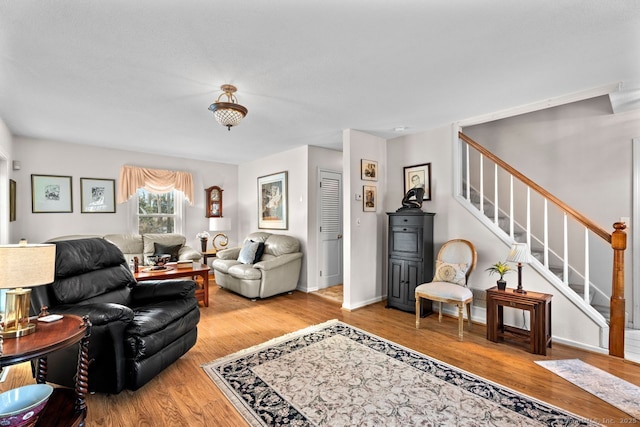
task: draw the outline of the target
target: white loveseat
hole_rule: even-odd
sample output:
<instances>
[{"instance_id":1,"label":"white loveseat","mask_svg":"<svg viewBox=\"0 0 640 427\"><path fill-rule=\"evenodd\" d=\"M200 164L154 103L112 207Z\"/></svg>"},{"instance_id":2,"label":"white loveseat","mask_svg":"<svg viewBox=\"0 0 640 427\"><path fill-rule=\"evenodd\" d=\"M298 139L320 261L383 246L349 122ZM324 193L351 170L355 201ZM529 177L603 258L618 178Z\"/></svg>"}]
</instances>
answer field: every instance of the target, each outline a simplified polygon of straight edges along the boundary
<instances>
[{"instance_id":1,"label":"white loveseat","mask_svg":"<svg viewBox=\"0 0 640 427\"><path fill-rule=\"evenodd\" d=\"M172 233L163 234L161 233L148 233L146 234L118 234L96 235L71 235L56 237L47 241L50 242L88 238L102 238L116 245L123 253L127 262L137 256L141 265L145 264L147 257L156 254L156 247L162 247L168 250L178 248L177 255L178 260L187 260L198 261L202 257L201 253L186 245L186 237L180 234ZM167 251L162 251L161 253L167 253Z\"/></svg>"},{"instance_id":2,"label":"white loveseat","mask_svg":"<svg viewBox=\"0 0 640 427\"><path fill-rule=\"evenodd\" d=\"M243 247L238 247L217 251L217 257L212 264L215 275L216 284L223 288L230 290L252 299L263 298L291 291L296 289L300 274L303 256L298 239L285 235L262 232L256 232L248 235L243 242L243 246L247 246L250 242L264 242L264 252L258 260L238 260Z\"/></svg>"}]
</instances>

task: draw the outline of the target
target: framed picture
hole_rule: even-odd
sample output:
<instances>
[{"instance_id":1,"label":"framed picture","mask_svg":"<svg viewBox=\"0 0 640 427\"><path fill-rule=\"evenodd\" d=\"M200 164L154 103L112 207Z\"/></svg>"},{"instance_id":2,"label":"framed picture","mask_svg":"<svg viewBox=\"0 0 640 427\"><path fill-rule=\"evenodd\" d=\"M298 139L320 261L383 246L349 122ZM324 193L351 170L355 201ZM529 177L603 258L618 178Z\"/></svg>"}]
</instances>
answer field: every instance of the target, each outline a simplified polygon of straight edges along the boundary
<instances>
[{"instance_id":1,"label":"framed picture","mask_svg":"<svg viewBox=\"0 0 640 427\"><path fill-rule=\"evenodd\" d=\"M9 183L9 220L11 221L15 221L16 219L16 182L10 178Z\"/></svg>"},{"instance_id":2,"label":"framed picture","mask_svg":"<svg viewBox=\"0 0 640 427\"><path fill-rule=\"evenodd\" d=\"M115 179L80 178L81 206L81 213L116 213L115 202Z\"/></svg>"},{"instance_id":3,"label":"framed picture","mask_svg":"<svg viewBox=\"0 0 640 427\"><path fill-rule=\"evenodd\" d=\"M404 167L404 191L405 195L410 189L420 187L424 188L424 192L423 201L431 200L431 163L422 164Z\"/></svg>"},{"instance_id":4,"label":"framed picture","mask_svg":"<svg viewBox=\"0 0 640 427\"><path fill-rule=\"evenodd\" d=\"M69 213L73 212L72 199L72 189L71 176L43 175L39 175L31 174L32 200L32 213Z\"/></svg>"},{"instance_id":5,"label":"framed picture","mask_svg":"<svg viewBox=\"0 0 640 427\"><path fill-rule=\"evenodd\" d=\"M361 159L361 179L371 181L377 181L378 171L378 162L376 161Z\"/></svg>"},{"instance_id":6,"label":"framed picture","mask_svg":"<svg viewBox=\"0 0 640 427\"><path fill-rule=\"evenodd\" d=\"M377 207L377 191L376 186L370 185L364 185L363 188L363 195L364 193L363 202L363 211L368 212L375 212Z\"/></svg>"},{"instance_id":7,"label":"framed picture","mask_svg":"<svg viewBox=\"0 0 640 427\"><path fill-rule=\"evenodd\" d=\"M288 202L287 171L285 171L258 178L258 204L259 210L258 229L280 229L284 230L288 229Z\"/></svg>"}]
</instances>

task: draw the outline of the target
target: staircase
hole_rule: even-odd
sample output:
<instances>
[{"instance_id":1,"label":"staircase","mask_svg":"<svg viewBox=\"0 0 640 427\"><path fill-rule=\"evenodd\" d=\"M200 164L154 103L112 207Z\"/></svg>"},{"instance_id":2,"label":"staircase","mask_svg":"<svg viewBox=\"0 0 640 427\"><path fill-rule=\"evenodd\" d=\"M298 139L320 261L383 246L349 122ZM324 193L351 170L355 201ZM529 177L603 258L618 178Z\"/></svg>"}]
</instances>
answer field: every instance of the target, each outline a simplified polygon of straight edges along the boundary
<instances>
[{"instance_id":1,"label":"staircase","mask_svg":"<svg viewBox=\"0 0 640 427\"><path fill-rule=\"evenodd\" d=\"M508 245L518 242L527 243L531 251L533 259L529 265L533 268L596 324L600 329L600 347L609 348L609 354L624 358L625 317L624 282L624 251L626 247L625 223L616 222L613 226L614 231L610 233L562 201L464 134L459 131L459 144L456 148L455 198L470 212ZM609 276L607 264L612 259L611 268L613 274ZM594 280L602 281L598 287L591 280L592 272ZM594 260L594 272L590 271L591 265L590 259ZM610 287L607 281L612 277Z\"/></svg>"},{"instance_id":2,"label":"staircase","mask_svg":"<svg viewBox=\"0 0 640 427\"><path fill-rule=\"evenodd\" d=\"M590 282L590 286L588 302L602 317L608 323L610 319L610 310L608 304L609 296L604 293ZM492 201L485 197L482 204L480 202L480 194L473 186L469 186L470 190L470 194L469 201L474 208L480 212L490 221L496 219L495 210L495 206ZM498 209L497 222L492 222L492 228L496 231L503 233L503 236L509 236L511 220L508 214ZM569 278L568 287L579 297L585 294L585 284L578 281L580 280L575 278L580 275L569 264ZM558 256L551 257L555 262L550 262L547 269L557 280L556 285L562 287L564 274L564 269ZM532 235L532 242L530 246L531 255L544 267L544 255L543 246L540 239ZM527 236L526 229L516 222L512 239L516 242L527 243ZM499 230L495 230L496 225ZM463 188L467 187L463 184Z\"/></svg>"}]
</instances>

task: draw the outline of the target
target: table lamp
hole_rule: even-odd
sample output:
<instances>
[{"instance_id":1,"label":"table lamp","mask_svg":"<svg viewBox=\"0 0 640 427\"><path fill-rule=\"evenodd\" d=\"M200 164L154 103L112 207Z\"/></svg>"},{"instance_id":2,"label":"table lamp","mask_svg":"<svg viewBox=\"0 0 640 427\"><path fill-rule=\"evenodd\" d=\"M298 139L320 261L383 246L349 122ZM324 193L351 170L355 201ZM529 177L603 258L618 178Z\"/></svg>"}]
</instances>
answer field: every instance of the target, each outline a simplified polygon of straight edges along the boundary
<instances>
[{"instance_id":1,"label":"table lamp","mask_svg":"<svg viewBox=\"0 0 640 427\"><path fill-rule=\"evenodd\" d=\"M15 338L27 335L35 332L35 324L29 322L30 297L31 289L22 288L42 285L53 282L55 269L55 256L56 246L52 244L29 244L22 240L20 244L8 245L0 245L0 289L6 289L15 288L6 292L6 298L3 329L0 323L0 343L2 338Z\"/></svg>"},{"instance_id":2,"label":"table lamp","mask_svg":"<svg viewBox=\"0 0 640 427\"><path fill-rule=\"evenodd\" d=\"M209 220L209 230L215 234L212 240L212 246L215 251L219 250L227 246L228 242L228 237L221 231L226 231L231 230L231 223L230 219L221 217L210 217ZM220 243L220 247L216 247L216 239L220 237L224 239L224 241Z\"/></svg>"},{"instance_id":3,"label":"table lamp","mask_svg":"<svg viewBox=\"0 0 640 427\"><path fill-rule=\"evenodd\" d=\"M514 292L526 294L526 292L522 286L522 263L531 263L531 258L529 249L527 243L514 243L508 256L506 260L510 262L514 262L518 264L518 284L517 288Z\"/></svg>"}]
</instances>

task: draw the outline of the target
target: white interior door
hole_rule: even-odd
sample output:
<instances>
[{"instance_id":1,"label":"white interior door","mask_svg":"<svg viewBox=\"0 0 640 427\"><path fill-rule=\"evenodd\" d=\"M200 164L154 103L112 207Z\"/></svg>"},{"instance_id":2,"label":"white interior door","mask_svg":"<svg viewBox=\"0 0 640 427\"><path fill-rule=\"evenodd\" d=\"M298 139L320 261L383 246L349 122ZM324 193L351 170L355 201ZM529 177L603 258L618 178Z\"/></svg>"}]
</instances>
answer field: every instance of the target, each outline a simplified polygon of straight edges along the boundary
<instances>
[{"instance_id":1,"label":"white interior door","mask_svg":"<svg viewBox=\"0 0 640 427\"><path fill-rule=\"evenodd\" d=\"M338 172L319 170L319 177L319 226L318 230L319 254L319 274L318 285L320 289L340 284L343 280L342 212L342 175Z\"/></svg>"}]
</instances>

